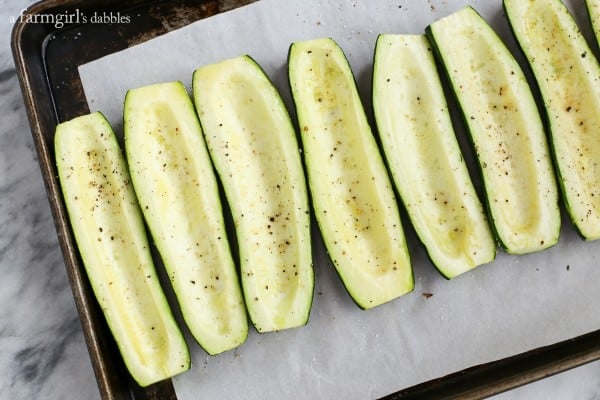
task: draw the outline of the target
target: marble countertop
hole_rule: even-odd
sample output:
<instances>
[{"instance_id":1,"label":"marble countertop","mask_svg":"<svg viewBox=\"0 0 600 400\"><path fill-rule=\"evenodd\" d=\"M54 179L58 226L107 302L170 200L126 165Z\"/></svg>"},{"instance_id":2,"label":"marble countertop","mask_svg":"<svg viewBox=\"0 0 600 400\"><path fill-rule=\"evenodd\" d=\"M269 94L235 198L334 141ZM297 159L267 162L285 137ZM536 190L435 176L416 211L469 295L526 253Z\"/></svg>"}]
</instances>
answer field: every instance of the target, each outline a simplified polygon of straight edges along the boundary
<instances>
[{"instance_id":1,"label":"marble countertop","mask_svg":"<svg viewBox=\"0 0 600 400\"><path fill-rule=\"evenodd\" d=\"M59 400L100 398L87 352L64 265L37 160L10 50L11 17L17 14L32 1L0 0L0 113L2 120L0 127L0 224L0 269L3 275L0 285L0 399L38 399ZM600 399L600 362L595 362L494 397L494 399Z\"/></svg>"}]
</instances>

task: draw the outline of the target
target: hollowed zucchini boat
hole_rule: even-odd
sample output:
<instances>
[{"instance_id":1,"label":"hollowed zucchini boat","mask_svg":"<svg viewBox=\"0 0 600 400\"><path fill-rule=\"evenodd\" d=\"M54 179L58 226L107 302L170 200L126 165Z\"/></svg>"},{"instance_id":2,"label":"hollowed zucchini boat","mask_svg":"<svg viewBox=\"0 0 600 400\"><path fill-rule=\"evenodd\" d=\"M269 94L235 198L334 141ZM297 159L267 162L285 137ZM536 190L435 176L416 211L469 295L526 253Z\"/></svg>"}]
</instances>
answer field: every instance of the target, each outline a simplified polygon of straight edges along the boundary
<instances>
[{"instance_id":1,"label":"hollowed zucchini boat","mask_svg":"<svg viewBox=\"0 0 600 400\"><path fill-rule=\"evenodd\" d=\"M372 95L375 118L382 145L394 182L411 220L433 263L445 277L452 278L482 264L490 262L495 258L496 243L488 224L486 215L472 183L455 135L430 45L424 35L393 35L387 34L378 36L374 57L373 88Z\"/></svg>"},{"instance_id":2,"label":"hollowed zucchini boat","mask_svg":"<svg viewBox=\"0 0 600 400\"><path fill-rule=\"evenodd\" d=\"M226 234L222 207L215 176L192 102L184 86L178 81L146 86L128 91L125 101L124 116L125 149L133 184L148 226L166 269L184 318L193 336L209 354L217 354L241 345L247 337L247 319L237 273Z\"/></svg>"},{"instance_id":3,"label":"hollowed zucchini boat","mask_svg":"<svg viewBox=\"0 0 600 400\"><path fill-rule=\"evenodd\" d=\"M288 63L290 85L297 113L309 183L315 214L328 252L337 271L350 295L361 308L368 309L389 301L412 290L414 283L411 265L397 204L390 180L364 112L350 67L340 47L332 39L318 39L291 44Z\"/></svg>"},{"instance_id":4,"label":"hollowed zucchini boat","mask_svg":"<svg viewBox=\"0 0 600 400\"><path fill-rule=\"evenodd\" d=\"M507 1L503 3L513 32L530 65L542 95L550 133L556 167L566 209L579 233L587 240L600 239L600 66L565 5L557 0Z\"/></svg>"},{"instance_id":5,"label":"hollowed zucchini boat","mask_svg":"<svg viewBox=\"0 0 600 400\"><path fill-rule=\"evenodd\" d=\"M159 282L152 259L140 209L131 184L126 164L112 129L101 113L91 113L57 125L54 141L58 175L74 235L89 281L128 370L139 385L146 386L187 370L191 365L187 346L172 314Z\"/></svg>"},{"instance_id":6,"label":"hollowed zucchini boat","mask_svg":"<svg viewBox=\"0 0 600 400\"><path fill-rule=\"evenodd\" d=\"M195 103L211 156L222 183L231 210L239 242L242 285L248 311L253 324L260 333L302 326L307 323L312 303L314 280L312 261L309 208L304 174L296 134L287 111L276 89L257 63L246 55L196 69L193 78L193 91Z\"/></svg>"},{"instance_id":7,"label":"hollowed zucchini boat","mask_svg":"<svg viewBox=\"0 0 600 400\"><path fill-rule=\"evenodd\" d=\"M509 253L520 254L538 251L549 247L558 242L561 221L558 205L558 195L550 153L542 121L526 78L518 63L498 36L482 17L470 6L432 23L426 31L449 79L452 88L459 103L477 158L484 184L487 206L492 226L500 243Z\"/></svg>"}]
</instances>

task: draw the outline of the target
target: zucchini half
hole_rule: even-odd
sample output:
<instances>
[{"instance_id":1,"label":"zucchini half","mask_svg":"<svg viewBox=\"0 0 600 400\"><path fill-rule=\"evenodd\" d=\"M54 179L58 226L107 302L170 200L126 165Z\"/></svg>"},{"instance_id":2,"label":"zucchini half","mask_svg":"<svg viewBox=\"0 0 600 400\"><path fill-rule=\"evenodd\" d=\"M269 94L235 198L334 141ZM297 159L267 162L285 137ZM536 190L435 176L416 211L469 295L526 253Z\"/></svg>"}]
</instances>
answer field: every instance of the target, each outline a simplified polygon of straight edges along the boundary
<instances>
[{"instance_id":1,"label":"zucchini half","mask_svg":"<svg viewBox=\"0 0 600 400\"><path fill-rule=\"evenodd\" d=\"M125 98L124 115L125 148L133 184L148 226L164 263L185 320L193 336L209 354L214 355L236 347L244 342L248 333L247 319L237 273L228 242L216 179L193 105L183 84L179 82L169 82L129 90Z\"/></svg>"},{"instance_id":2,"label":"zucchini half","mask_svg":"<svg viewBox=\"0 0 600 400\"><path fill-rule=\"evenodd\" d=\"M504 7L514 34L530 65L543 98L558 177L567 211L576 228L584 238L590 240L600 238L600 66L565 5L557 0L538 0L534 1L504 1Z\"/></svg>"},{"instance_id":3,"label":"zucchini half","mask_svg":"<svg viewBox=\"0 0 600 400\"><path fill-rule=\"evenodd\" d=\"M490 219L498 239L507 252L515 254L529 253L547 248L557 243L561 224L558 202L558 193L543 124L528 83L519 65L502 41L482 17L472 7L467 7L428 26L426 31L450 81L453 90L458 100L479 164L484 184Z\"/></svg>"},{"instance_id":4,"label":"zucchini half","mask_svg":"<svg viewBox=\"0 0 600 400\"><path fill-rule=\"evenodd\" d=\"M171 312L155 271L141 214L130 180L125 161L111 127L102 114L95 112L57 125L54 141L58 175L74 235L90 283L127 367L132 376L140 386L147 386L187 370L191 364L187 346Z\"/></svg>"},{"instance_id":5,"label":"zucchini half","mask_svg":"<svg viewBox=\"0 0 600 400\"><path fill-rule=\"evenodd\" d=\"M250 318L259 332L275 331L307 324L312 303L314 283L311 244L309 207L305 179L295 132L288 113L276 89L257 63L248 56L242 56L196 69L193 76L193 90L196 107L203 128L210 153L222 183L232 212L240 250L242 285Z\"/></svg>"},{"instance_id":6,"label":"zucchini half","mask_svg":"<svg viewBox=\"0 0 600 400\"><path fill-rule=\"evenodd\" d=\"M331 39L318 39L291 44L288 62L290 86L297 112L310 188L315 213L326 247L336 269L351 297L363 309L371 308L411 291L414 287L414 280L408 251L400 219L398 207L389 177L364 112L350 67L341 48Z\"/></svg>"},{"instance_id":7,"label":"zucchini half","mask_svg":"<svg viewBox=\"0 0 600 400\"><path fill-rule=\"evenodd\" d=\"M490 262L496 257L496 243L488 223L486 215L472 183L455 136L447 105L430 46L424 35L393 35L387 34L378 36L375 50L372 92L374 113L381 142L396 187L411 220L433 263L445 277L452 278L482 264Z\"/></svg>"}]
</instances>

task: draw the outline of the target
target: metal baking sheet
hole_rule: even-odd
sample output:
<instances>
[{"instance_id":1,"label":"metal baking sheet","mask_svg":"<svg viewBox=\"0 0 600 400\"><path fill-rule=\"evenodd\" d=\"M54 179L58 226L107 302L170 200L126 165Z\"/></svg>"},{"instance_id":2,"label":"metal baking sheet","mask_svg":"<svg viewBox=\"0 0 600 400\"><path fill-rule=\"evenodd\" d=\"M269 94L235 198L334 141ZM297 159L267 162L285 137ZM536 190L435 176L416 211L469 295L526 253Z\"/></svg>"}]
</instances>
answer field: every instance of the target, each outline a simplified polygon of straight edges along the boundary
<instances>
[{"instance_id":1,"label":"metal baking sheet","mask_svg":"<svg viewBox=\"0 0 600 400\"><path fill-rule=\"evenodd\" d=\"M51 0L36 4L26 14L56 15L78 11L89 15L102 12L137 16L126 23L95 24L91 23L66 25L60 29L54 24L18 22L14 28L12 46L33 136L65 260L67 270L102 397L106 399L163 399L176 398L171 381L167 381L142 389L133 382L126 370L98 307L83 271L80 258L75 246L56 179L52 144L55 124L89 111L77 70L79 65L147 40L200 19L249 2L245 0L221 1L149 1L137 0L126 5L116 1ZM441 397L482 398L596 359L600 359L600 329L585 335L505 359L474 367L388 395L389 399L437 398Z\"/></svg>"}]
</instances>

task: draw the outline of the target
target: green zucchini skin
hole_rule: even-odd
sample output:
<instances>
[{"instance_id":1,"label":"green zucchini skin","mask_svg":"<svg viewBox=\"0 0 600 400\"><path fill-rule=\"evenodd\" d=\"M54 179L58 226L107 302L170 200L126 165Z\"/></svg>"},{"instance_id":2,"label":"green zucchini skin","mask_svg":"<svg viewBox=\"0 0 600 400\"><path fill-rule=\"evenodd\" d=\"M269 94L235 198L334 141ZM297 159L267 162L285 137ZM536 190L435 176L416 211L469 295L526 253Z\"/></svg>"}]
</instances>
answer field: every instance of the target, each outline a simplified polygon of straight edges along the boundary
<instances>
[{"instance_id":1,"label":"green zucchini skin","mask_svg":"<svg viewBox=\"0 0 600 400\"><path fill-rule=\"evenodd\" d=\"M600 92L597 85L600 80L600 67L575 21L564 4L560 1L538 0L533 2L503 1L504 8L514 35L530 66L542 95L549 128L554 160L566 210L580 235L588 241L600 238L600 150L598 135L600 128Z\"/></svg>"},{"instance_id":2,"label":"green zucchini skin","mask_svg":"<svg viewBox=\"0 0 600 400\"><path fill-rule=\"evenodd\" d=\"M292 43L289 51L288 62L289 81L297 115L314 212L330 257L341 279L350 295L359 307L368 309L389 301L413 290L414 281L410 259L400 219L398 207L386 169L365 115L350 67L341 48L331 38Z\"/></svg>"},{"instance_id":3,"label":"green zucchini skin","mask_svg":"<svg viewBox=\"0 0 600 400\"><path fill-rule=\"evenodd\" d=\"M386 35L378 36L374 57L373 86L372 96L375 119L385 156L396 187L416 231L434 265L447 278L453 278L480 265L493 261L496 253L496 242L488 223L486 214L474 188L455 136L446 101L429 43L424 35Z\"/></svg>"},{"instance_id":4,"label":"green zucchini skin","mask_svg":"<svg viewBox=\"0 0 600 400\"><path fill-rule=\"evenodd\" d=\"M187 346L172 314L159 282L152 259L140 209L131 184L126 164L110 124L101 113L91 113L57 125L54 141L58 174L65 202L78 248L94 293L102 310L129 372L139 385L143 387L168 378L185 371L190 368L190 358Z\"/></svg>"},{"instance_id":5,"label":"green zucchini skin","mask_svg":"<svg viewBox=\"0 0 600 400\"><path fill-rule=\"evenodd\" d=\"M197 342L211 355L218 354L241 345L246 339L248 332L247 317L237 273L226 234L222 207L215 175L192 102L182 82L169 82L142 87L128 91L125 102L124 115L125 148L133 184L139 199L145 219L165 266L186 323Z\"/></svg>"},{"instance_id":6,"label":"green zucchini skin","mask_svg":"<svg viewBox=\"0 0 600 400\"><path fill-rule=\"evenodd\" d=\"M198 115L202 125L210 154L225 191L232 214L239 244L242 285L249 315L258 332L276 331L305 325L308 321L312 304L314 285L308 195L296 134L287 110L277 90L261 67L250 56L242 56L198 68L193 74L193 94Z\"/></svg>"},{"instance_id":7,"label":"green zucchini skin","mask_svg":"<svg viewBox=\"0 0 600 400\"><path fill-rule=\"evenodd\" d=\"M492 227L502 247L509 253L522 254L543 250L557 243L560 231L560 213L558 205L558 192L548 145L542 121L529 86L522 70L502 41L482 17L472 7L467 7L428 26L426 32L449 80L462 112L463 118L477 157L485 189L486 206Z\"/></svg>"},{"instance_id":8,"label":"green zucchini skin","mask_svg":"<svg viewBox=\"0 0 600 400\"><path fill-rule=\"evenodd\" d=\"M597 44L600 45L600 0L586 0L586 7L588 14L589 21L592 27Z\"/></svg>"}]
</instances>

